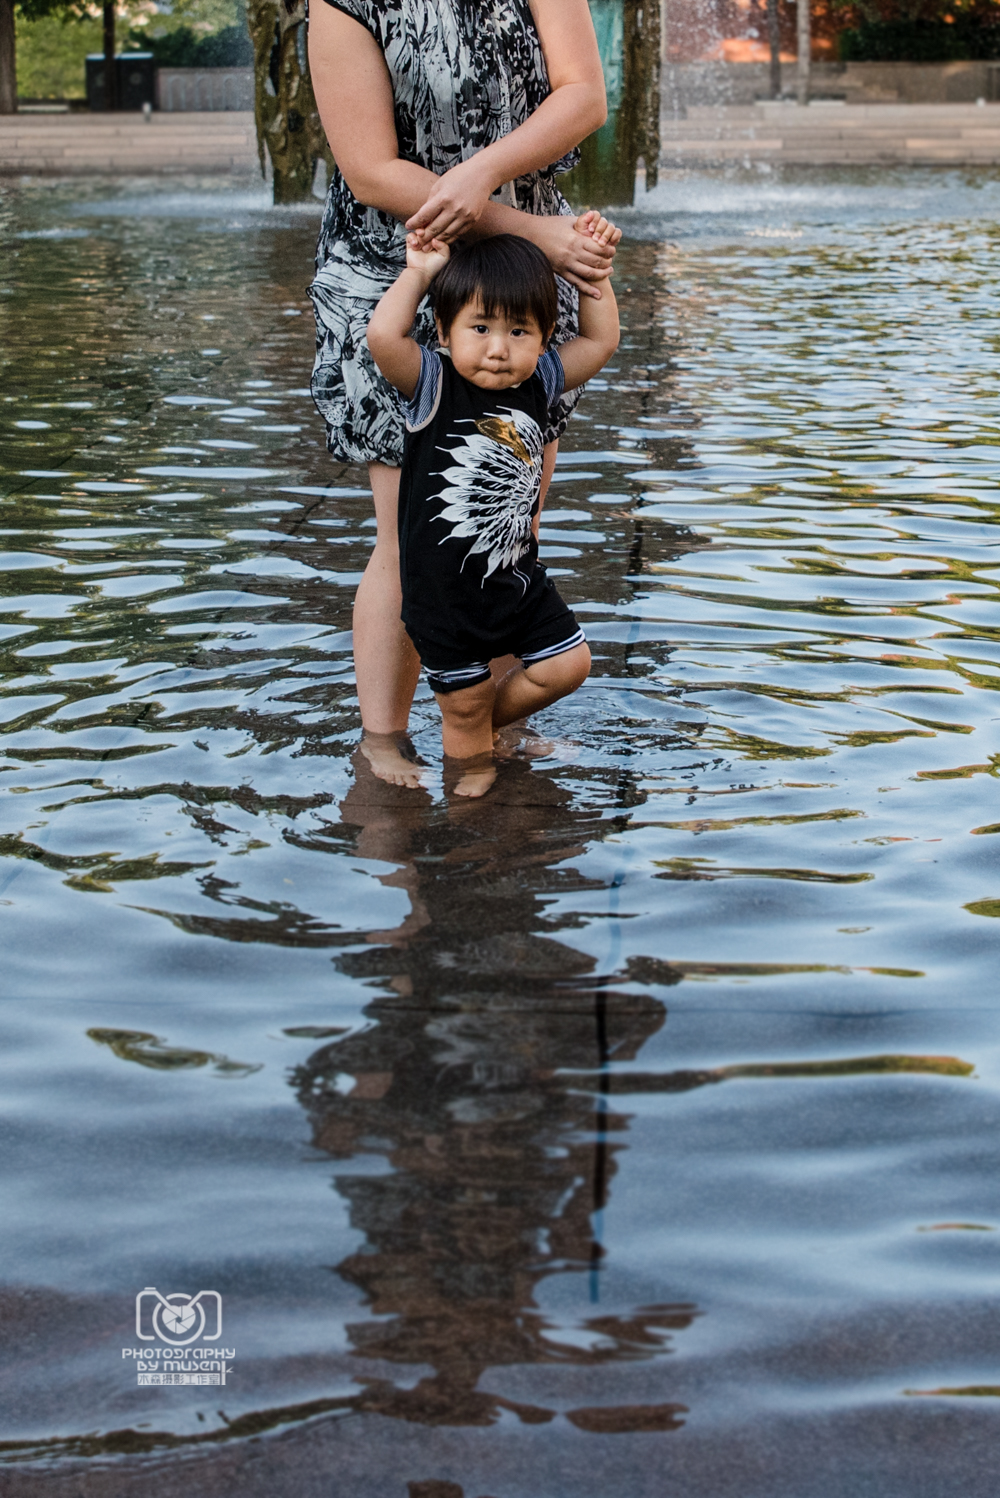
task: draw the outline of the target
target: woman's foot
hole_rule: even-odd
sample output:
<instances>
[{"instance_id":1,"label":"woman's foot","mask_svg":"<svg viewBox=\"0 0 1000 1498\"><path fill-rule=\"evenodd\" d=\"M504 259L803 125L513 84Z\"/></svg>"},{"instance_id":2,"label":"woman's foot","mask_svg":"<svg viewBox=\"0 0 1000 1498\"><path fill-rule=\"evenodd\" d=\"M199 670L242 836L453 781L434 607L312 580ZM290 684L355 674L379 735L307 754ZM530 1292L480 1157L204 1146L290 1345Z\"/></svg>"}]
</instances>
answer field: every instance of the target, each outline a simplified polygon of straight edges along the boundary
<instances>
[{"instance_id":1,"label":"woman's foot","mask_svg":"<svg viewBox=\"0 0 1000 1498\"><path fill-rule=\"evenodd\" d=\"M423 766L404 756L401 745L405 742L404 734L374 734L366 731L363 735L359 748L368 762L374 775L390 784L415 789L421 788L425 784L426 771Z\"/></svg>"}]
</instances>

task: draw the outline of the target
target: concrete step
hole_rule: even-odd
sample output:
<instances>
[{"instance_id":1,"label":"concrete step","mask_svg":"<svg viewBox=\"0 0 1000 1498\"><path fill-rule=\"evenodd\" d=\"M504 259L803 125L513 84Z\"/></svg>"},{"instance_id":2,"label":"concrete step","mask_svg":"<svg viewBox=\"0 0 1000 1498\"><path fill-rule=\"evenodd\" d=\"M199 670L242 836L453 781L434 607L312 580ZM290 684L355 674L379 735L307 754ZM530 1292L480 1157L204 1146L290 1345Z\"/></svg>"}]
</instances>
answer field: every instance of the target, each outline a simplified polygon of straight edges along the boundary
<instances>
[{"instance_id":1,"label":"concrete step","mask_svg":"<svg viewBox=\"0 0 1000 1498\"><path fill-rule=\"evenodd\" d=\"M803 108L793 104L763 102L752 106L692 106L683 119L665 115L661 122L661 147L664 164L765 158L797 165L876 164L982 164L1000 161L1000 106L967 104L837 104L818 102Z\"/></svg>"},{"instance_id":2,"label":"concrete step","mask_svg":"<svg viewBox=\"0 0 1000 1498\"><path fill-rule=\"evenodd\" d=\"M807 107L766 102L750 106L691 106L685 118L665 117L661 123L661 145L664 164L764 159L798 165L875 164L982 164L1000 161L1000 105L948 104L812 104ZM254 119L250 111L153 114L148 123L140 114L0 115L0 174L170 173L196 170L253 174L258 164Z\"/></svg>"},{"instance_id":3,"label":"concrete step","mask_svg":"<svg viewBox=\"0 0 1000 1498\"><path fill-rule=\"evenodd\" d=\"M141 114L0 115L0 174L65 174L201 171L252 172L258 168L256 132L253 114L247 111L153 114L147 122Z\"/></svg>"}]
</instances>

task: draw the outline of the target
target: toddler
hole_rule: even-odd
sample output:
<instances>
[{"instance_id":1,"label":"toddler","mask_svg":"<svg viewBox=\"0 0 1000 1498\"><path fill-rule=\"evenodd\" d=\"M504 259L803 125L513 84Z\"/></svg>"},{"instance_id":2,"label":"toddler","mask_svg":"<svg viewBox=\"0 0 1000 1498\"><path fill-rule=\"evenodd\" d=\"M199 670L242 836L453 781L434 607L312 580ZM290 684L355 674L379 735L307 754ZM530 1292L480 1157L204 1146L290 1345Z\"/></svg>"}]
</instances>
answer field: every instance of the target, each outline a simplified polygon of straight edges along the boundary
<instances>
[{"instance_id":1,"label":"toddler","mask_svg":"<svg viewBox=\"0 0 1000 1498\"><path fill-rule=\"evenodd\" d=\"M581 628L536 557L544 430L564 389L574 389L598 372L618 346L619 326L615 299L606 279L599 298L580 296L579 337L547 351L558 313L555 277L542 251L526 240L509 234L454 247L408 235L406 267L378 304L368 328L368 345L378 368L403 397L406 432L399 498L399 532L403 619L442 711L444 755L464 763L456 794L482 796L496 777L492 761L495 732L575 691L587 677L591 657ZM428 350L409 336L419 304L431 290L440 351ZM523 662L496 683L488 661L510 653ZM591 232L605 243L618 243L620 230L591 214Z\"/></svg>"}]
</instances>

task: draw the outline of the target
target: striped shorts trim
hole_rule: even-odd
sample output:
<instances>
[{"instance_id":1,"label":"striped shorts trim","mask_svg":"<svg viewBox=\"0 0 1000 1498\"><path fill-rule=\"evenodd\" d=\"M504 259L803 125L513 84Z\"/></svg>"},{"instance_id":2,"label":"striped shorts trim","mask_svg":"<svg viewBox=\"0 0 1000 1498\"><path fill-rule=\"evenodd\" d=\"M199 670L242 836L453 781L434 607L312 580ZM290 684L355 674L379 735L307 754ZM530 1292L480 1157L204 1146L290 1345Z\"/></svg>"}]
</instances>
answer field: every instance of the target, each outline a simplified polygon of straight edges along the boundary
<instances>
[{"instance_id":1,"label":"striped shorts trim","mask_svg":"<svg viewBox=\"0 0 1000 1498\"><path fill-rule=\"evenodd\" d=\"M586 638L583 628L578 628L574 634L563 641L539 651L525 653L521 655L522 662L526 665L564 653L585 642Z\"/></svg>"},{"instance_id":2,"label":"striped shorts trim","mask_svg":"<svg viewBox=\"0 0 1000 1498\"><path fill-rule=\"evenodd\" d=\"M445 694L484 683L489 680L491 675L488 662L476 662L457 668L437 670L425 666L426 678L432 690L437 694ZM520 658L526 666L564 653L585 642L586 637L582 628L578 628L574 633L561 642L538 651L523 653Z\"/></svg>"},{"instance_id":3,"label":"striped shorts trim","mask_svg":"<svg viewBox=\"0 0 1000 1498\"><path fill-rule=\"evenodd\" d=\"M489 680L491 675L488 663L473 663L464 667L447 670L435 670L425 667L428 684L436 694L445 694L480 684Z\"/></svg>"}]
</instances>

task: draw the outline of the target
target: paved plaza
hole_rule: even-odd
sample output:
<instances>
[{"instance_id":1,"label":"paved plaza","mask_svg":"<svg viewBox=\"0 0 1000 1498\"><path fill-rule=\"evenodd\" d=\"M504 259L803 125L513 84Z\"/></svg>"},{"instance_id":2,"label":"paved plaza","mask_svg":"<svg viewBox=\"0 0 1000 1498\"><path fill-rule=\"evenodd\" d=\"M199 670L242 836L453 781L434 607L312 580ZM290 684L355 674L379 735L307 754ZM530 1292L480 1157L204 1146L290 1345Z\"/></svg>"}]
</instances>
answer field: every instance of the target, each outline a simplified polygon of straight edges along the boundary
<instances>
[{"instance_id":1,"label":"paved plaza","mask_svg":"<svg viewBox=\"0 0 1000 1498\"><path fill-rule=\"evenodd\" d=\"M849 104L819 101L802 108L793 103L763 102L747 106L701 106L689 108L682 118L663 118L661 132L663 165L777 162L792 165L881 164L981 164L1000 161L1000 104ZM203 171L253 173L259 168L253 114L242 110L199 113L154 113L148 122L140 114L28 114L0 117L0 173L7 175L112 173L135 174Z\"/></svg>"}]
</instances>

